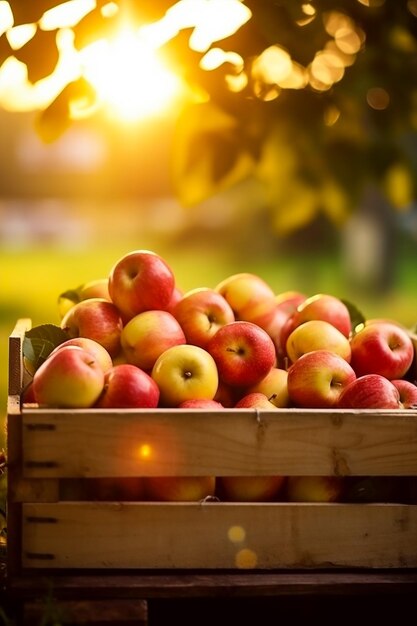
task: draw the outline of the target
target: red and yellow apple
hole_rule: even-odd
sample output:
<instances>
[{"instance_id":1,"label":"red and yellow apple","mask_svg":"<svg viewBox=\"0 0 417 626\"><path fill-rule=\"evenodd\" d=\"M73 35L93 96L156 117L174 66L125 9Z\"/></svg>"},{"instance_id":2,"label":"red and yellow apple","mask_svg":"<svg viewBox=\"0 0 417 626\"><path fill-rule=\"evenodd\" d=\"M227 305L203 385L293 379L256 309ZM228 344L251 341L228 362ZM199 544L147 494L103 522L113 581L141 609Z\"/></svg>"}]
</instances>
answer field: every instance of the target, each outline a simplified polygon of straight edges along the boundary
<instances>
[{"instance_id":1,"label":"red and yellow apple","mask_svg":"<svg viewBox=\"0 0 417 626\"><path fill-rule=\"evenodd\" d=\"M104 380L104 387L95 405L96 407L105 409L110 408L156 408L158 405L160 392L156 383L149 374L132 364L120 364L114 366L106 372Z\"/></svg>"},{"instance_id":2,"label":"red and yellow apple","mask_svg":"<svg viewBox=\"0 0 417 626\"><path fill-rule=\"evenodd\" d=\"M408 409L417 409L417 385L410 381L403 379L395 379L391 380L392 384L396 387L399 392L400 396L400 402L403 408Z\"/></svg>"},{"instance_id":3,"label":"red and yellow apple","mask_svg":"<svg viewBox=\"0 0 417 626\"><path fill-rule=\"evenodd\" d=\"M286 497L289 502L329 503L340 501L342 498L345 486L345 481L344 477L336 476L288 476L286 484Z\"/></svg>"},{"instance_id":4,"label":"red and yellow apple","mask_svg":"<svg viewBox=\"0 0 417 626\"><path fill-rule=\"evenodd\" d=\"M274 343L266 331L254 323L245 321L234 321L220 328L208 342L206 348L216 362L220 380L228 385L242 387L254 385L264 378L276 363L276 355Z\"/></svg>"},{"instance_id":5,"label":"red and yellow apple","mask_svg":"<svg viewBox=\"0 0 417 626\"><path fill-rule=\"evenodd\" d=\"M220 282L215 288L228 302L234 313L236 320L240 320L252 322L264 328L271 322L276 306L275 295L271 287L259 276L255 274L247 272L244 272L231 275Z\"/></svg>"},{"instance_id":6,"label":"red and yellow apple","mask_svg":"<svg viewBox=\"0 0 417 626\"><path fill-rule=\"evenodd\" d=\"M159 310L149 310L138 314L129 320L122 329L121 336L121 346L124 354L128 362L144 370L150 371L153 367L160 354L170 347L186 343L186 338L180 325L173 315L167 311Z\"/></svg>"},{"instance_id":7,"label":"red and yellow apple","mask_svg":"<svg viewBox=\"0 0 417 626\"><path fill-rule=\"evenodd\" d=\"M80 302L74 305L67 313L61 321L61 328L67 331L70 338L81 337L85 337L98 342L108 351L111 357L116 356L120 349L120 339L123 323L119 312L117 308L113 303L101 298L92 298Z\"/></svg>"},{"instance_id":8,"label":"red and yellow apple","mask_svg":"<svg viewBox=\"0 0 417 626\"><path fill-rule=\"evenodd\" d=\"M36 371L33 378L32 390L35 400L40 406L62 408L89 408L93 406L103 390L105 374L101 366L91 353L78 346L66 346L52 354L44 361Z\"/></svg>"},{"instance_id":9,"label":"red and yellow apple","mask_svg":"<svg viewBox=\"0 0 417 626\"><path fill-rule=\"evenodd\" d=\"M148 250L136 250L126 254L115 263L110 272L109 279L109 292L111 299L120 311L125 322L143 311L155 309L166 309L171 305L175 284L175 276L167 263L160 255Z\"/></svg>"},{"instance_id":10,"label":"red and yellow apple","mask_svg":"<svg viewBox=\"0 0 417 626\"><path fill-rule=\"evenodd\" d=\"M74 337L58 345L51 353L51 355L64 347L71 345L82 348L91 354L95 358L102 368L104 372L108 371L113 365L113 360L109 353L101 344L94 340L86 337Z\"/></svg>"},{"instance_id":11,"label":"red and yellow apple","mask_svg":"<svg viewBox=\"0 0 417 626\"><path fill-rule=\"evenodd\" d=\"M400 393L396 386L388 379L378 374L367 374L358 377L345 387L338 399L338 408L365 409L397 409L401 408Z\"/></svg>"},{"instance_id":12,"label":"red and yellow apple","mask_svg":"<svg viewBox=\"0 0 417 626\"><path fill-rule=\"evenodd\" d=\"M331 408L336 406L343 389L356 379L355 372L349 363L339 355L327 350L316 350L305 354L295 361L288 370L288 391L291 403L296 407L307 408Z\"/></svg>"},{"instance_id":13,"label":"red and yellow apple","mask_svg":"<svg viewBox=\"0 0 417 626\"><path fill-rule=\"evenodd\" d=\"M224 297L218 292L212 289L206 288L197 288L186 293L176 305L173 311L174 316L181 326L186 337L187 343L199 346L205 348L208 341L217 331L220 328L226 324L234 321L235 317L232 309Z\"/></svg>"},{"instance_id":14,"label":"red and yellow apple","mask_svg":"<svg viewBox=\"0 0 417 626\"><path fill-rule=\"evenodd\" d=\"M259 392L264 394L272 404L279 408L285 408L290 406L290 401L288 391L288 374L287 370L281 368L273 367L261 381L247 389L247 393L255 392Z\"/></svg>"},{"instance_id":15,"label":"red and yellow apple","mask_svg":"<svg viewBox=\"0 0 417 626\"><path fill-rule=\"evenodd\" d=\"M390 379L396 379L403 378L412 364L414 357L414 346L411 338L405 330L396 324L388 322L375 322L361 328L351 339L351 364L358 376L369 374L378 374Z\"/></svg>"}]
</instances>

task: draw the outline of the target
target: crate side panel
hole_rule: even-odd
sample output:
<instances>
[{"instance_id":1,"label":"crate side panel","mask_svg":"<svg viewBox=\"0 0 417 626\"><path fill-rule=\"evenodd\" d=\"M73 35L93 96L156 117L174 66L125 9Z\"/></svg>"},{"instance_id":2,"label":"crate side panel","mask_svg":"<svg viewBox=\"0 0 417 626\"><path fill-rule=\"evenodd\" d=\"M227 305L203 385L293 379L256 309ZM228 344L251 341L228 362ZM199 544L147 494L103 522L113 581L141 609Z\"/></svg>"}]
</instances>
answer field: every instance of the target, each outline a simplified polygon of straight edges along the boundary
<instances>
[{"instance_id":1,"label":"crate side panel","mask_svg":"<svg viewBox=\"0 0 417 626\"><path fill-rule=\"evenodd\" d=\"M259 504L187 503L61 503L57 504L23 504L23 537L22 556L24 568L160 568L249 569L347 567L392 568L417 567L417 505Z\"/></svg>"},{"instance_id":2,"label":"crate side panel","mask_svg":"<svg viewBox=\"0 0 417 626\"><path fill-rule=\"evenodd\" d=\"M207 413L188 410L120 411L61 411L33 410L23 411L23 470L26 477L72 477L172 475L254 475L417 475L417 411L346 412L283 410L262 413L249 410L227 410Z\"/></svg>"}]
</instances>

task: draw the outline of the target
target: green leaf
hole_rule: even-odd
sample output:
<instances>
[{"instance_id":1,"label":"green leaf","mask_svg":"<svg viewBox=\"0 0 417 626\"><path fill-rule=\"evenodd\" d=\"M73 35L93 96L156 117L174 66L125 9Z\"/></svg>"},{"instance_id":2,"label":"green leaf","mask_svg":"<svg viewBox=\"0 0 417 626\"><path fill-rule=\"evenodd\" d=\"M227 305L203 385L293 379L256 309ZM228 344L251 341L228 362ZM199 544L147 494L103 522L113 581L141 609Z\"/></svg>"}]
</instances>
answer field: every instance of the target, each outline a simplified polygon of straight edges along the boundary
<instances>
[{"instance_id":1,"label":"green leaf","mask_svg":"<svg viewBox=\"0 0 417 626\"><path fill-rule=\"evenodd\" d=\"M351 329L354 334L358 326L365 324L366 318L358 308L354 304L347 300L341 299L344 304L348 308L351 320Z\"/></svg>"},{"instance_id":2,"label":"green leaf","mask_svg":"<svg viewBox=\"0 0 417 626\"><path fill-rule=\"evenodd\" d=\"M76 303L80 302L81 298L80 297L80 288L82 287L79 287L75 289L69 289L59 295L59 299L66 299Z\"/></svg>"},{"instance_id":3,"label":"green leaf","mask_svg":"<svg viewBox=\"0 0 417 626\"><path fill-rule=\"evenodd\" d=\"M27 331L23 342L23 356L30 365L31 371L36 371L39 367L47 358L54 348L69 339L69 335L62 329L58 326L53 324L44 324L34 327Z\"/></svg>"}]
</instances>

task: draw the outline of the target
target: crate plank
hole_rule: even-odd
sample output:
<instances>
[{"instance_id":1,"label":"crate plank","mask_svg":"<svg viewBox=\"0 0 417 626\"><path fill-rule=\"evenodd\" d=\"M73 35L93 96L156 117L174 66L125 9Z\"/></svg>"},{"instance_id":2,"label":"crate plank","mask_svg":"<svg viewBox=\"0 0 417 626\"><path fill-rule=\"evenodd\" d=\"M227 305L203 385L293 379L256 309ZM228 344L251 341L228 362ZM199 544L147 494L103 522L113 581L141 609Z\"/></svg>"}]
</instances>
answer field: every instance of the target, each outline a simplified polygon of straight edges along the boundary
<instances>
[{"instance_id":1,"label":"crate plank","mask_svg":"<svg viewBox=\"0 0 417 626\"><path fill-rule=\"evenodd\" d=\"M95 503L68 502L55 504L23 504L22 566L26 568L165 568L170 569L205 568L247 569L348 567L397 568L417 567L417 505L381 504L358 505L318 504L298 504L154 503Z\"/></svg>"},{"instance_id":2,"label":"crate plank","mask_svg":"<svg viewBox=\"0 0 417 626\"><path fill-rule=\"evenodd\" d=\"M28 409L23 411L23 472L26 477L73 477L179 475L294 475L417 475L417 411L348 411L285 409L278 411L261 411L229 409L207 413L190 410L131 410L117 411L89 410L61 411Z\"/></svg>"}]
</instances>

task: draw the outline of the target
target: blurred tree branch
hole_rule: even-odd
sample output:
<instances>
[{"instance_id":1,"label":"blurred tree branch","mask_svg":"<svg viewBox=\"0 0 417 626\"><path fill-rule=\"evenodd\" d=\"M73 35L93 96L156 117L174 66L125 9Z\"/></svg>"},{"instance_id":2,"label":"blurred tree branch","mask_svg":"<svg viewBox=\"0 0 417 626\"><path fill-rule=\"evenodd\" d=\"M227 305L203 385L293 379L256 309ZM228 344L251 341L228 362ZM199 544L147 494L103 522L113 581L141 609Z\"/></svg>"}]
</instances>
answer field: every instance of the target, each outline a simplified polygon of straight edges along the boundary
<instances>
[{"instance_id":1,"label":"blurred tree branch","mask_svg":"<svg viewBox=\"0 0 417 626\"><path fill-rule=\"evenodd\" d=\"M358 203L369 183L376 184L395 209L407 211L417 195L417 1L391 2L380 0L322 0L318 3L301 0L248 0L241 3L251 11L251 17L227 36L214 37L206 50L189 44L198 27L189 20L160 48L188 84L206 95L207 102L191 104L180 114L173 149L174 173L179 196L186 205L192 205L249 175L257 176L265 190L264 204L270 208L273 225L280 234L289 233L323 214L336 223L342 223ZM97 0L73 28L75 49L79 49L101 38L111 38L127 15L137 27L160 20L181 3L185 11L190 9L189 1L148 0ZM15 25L36 24L35 34L21 48L11 49L5 33L0 38L0 64L12 54L27 66L29 81L35 82L52 73L58 61L56 30L42 28L42 15L62 3L50 0L31 2L9 1ZM40 116L38 127L44 140L55 140L71 123L71 99L85 95L91 104L95 93L81 75L67 86ZM209 53L220 48L225 58L208 69L204 65ZM238 5L238 0L209 0L219 11L218 24L222 22L221 6ZM233 62L226 54L234 52Z\"/></svg>"}]
</instances>

